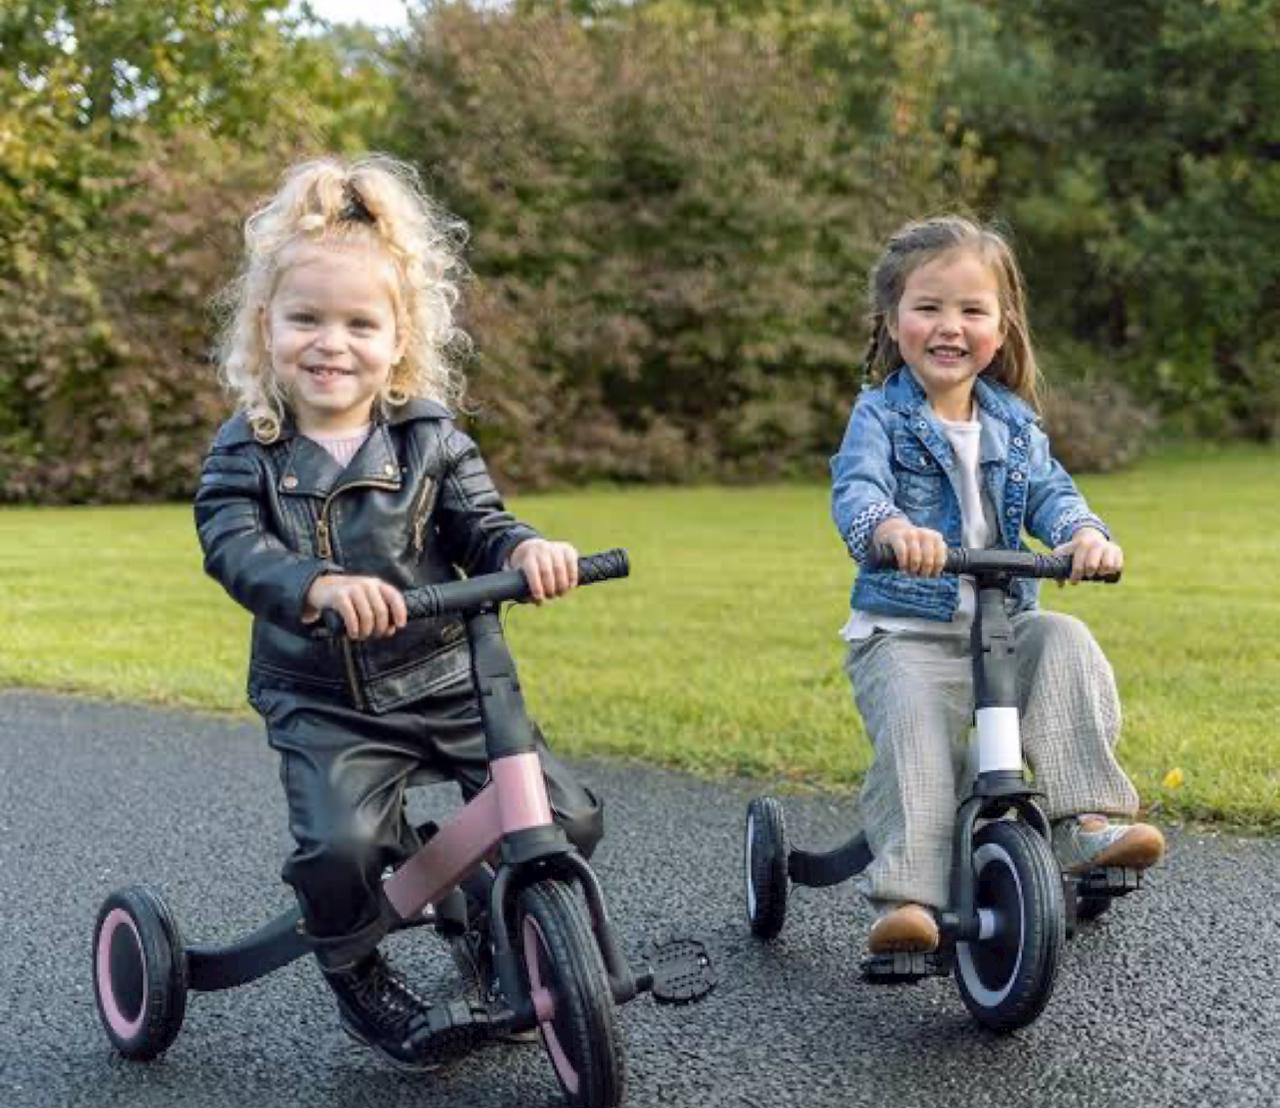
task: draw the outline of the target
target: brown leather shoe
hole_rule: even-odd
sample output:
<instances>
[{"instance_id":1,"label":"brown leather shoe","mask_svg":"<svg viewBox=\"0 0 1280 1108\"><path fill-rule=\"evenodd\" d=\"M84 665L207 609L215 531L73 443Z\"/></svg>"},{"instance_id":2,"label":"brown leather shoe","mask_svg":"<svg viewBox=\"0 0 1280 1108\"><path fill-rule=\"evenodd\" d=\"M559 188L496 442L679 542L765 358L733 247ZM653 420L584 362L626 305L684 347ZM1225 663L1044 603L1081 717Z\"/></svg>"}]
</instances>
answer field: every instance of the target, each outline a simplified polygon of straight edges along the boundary
<instances>
[{"instance_id":1,"label":"brown leather shoe","mask_svg":"<svg viewBox=\"0 0 1280 1108\"><path fill-rule=\"evenodd\" d=\"M887 912L875 921L868 935L868 950L873 954L908 953L930 953L938 948L940 935L937 923L932 913L926 907L909 902Z\"/></svg>"}]
</instances>

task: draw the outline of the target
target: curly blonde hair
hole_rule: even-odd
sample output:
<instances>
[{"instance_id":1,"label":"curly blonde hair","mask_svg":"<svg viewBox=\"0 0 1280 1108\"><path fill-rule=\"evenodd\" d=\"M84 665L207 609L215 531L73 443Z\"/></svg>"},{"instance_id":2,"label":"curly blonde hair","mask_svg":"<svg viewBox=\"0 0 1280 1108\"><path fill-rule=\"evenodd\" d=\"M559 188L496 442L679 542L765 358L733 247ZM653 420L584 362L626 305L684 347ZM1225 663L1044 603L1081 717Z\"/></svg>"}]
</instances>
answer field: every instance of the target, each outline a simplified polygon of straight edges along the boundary
<instances>
[{"instance_id":1,"label":"curly blonde hair","mask_svg":"<svg viewBox=\"0 0 1280 1108\"><path fill-rule=\"evenodd\" d=\"M302 243L373 245L383 250L393 266L397 287L393 296L397 333L404 341L404 352L380 398L383 405L395 407L414 397L427 397L454 408L462 403L467 382L451 356L470 347L468 337L455 325L455 308L465 271L460 252L466 237L465 224L449 215L424 192L413 167L385 155L370 155L346 161L328 156L300 163L287 171L277 193L245 221L245 253L241 271L218 298L225 317L217 350L219 374L262 443L278 438L287 406L275 378L259 321L288 262L288 249Z\"/></svg>"},{"instance_id":2,"label":"curly blonde hair","mask_svg":"<svg viewBox=\"0 0 1280 1108\"><path fill-rule=\"evenodd\" d=\"M997 230L957 215L944 215L906 224L891 236L885 250L870 271L868 283L870 337L865 362L866 378L877 383L903 363L901 351L889 331L910 274L921 266L956 250L972 250L990 269L997 281L1000 311L1005 335L1001 348L982 375L1001 383L1039 411L1038 379L1039 371L1031 340L1023 278L1008 239Z\"/></svg>"}]
</instances>

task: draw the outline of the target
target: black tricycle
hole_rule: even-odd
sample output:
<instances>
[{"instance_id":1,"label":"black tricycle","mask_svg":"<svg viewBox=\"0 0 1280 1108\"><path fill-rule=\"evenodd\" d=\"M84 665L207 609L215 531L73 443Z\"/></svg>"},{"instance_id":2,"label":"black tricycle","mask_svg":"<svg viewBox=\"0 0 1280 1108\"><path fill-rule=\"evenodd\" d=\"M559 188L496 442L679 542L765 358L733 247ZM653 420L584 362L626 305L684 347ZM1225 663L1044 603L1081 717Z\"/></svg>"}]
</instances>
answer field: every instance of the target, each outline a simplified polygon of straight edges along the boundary
<instances>
[{"instance_id":1,"label":"black tricycle","mask_svg":"<svg viewBox=\"0 0 1280 1108\"><path fill-rule=\"evenodd\" d=\"M490 763L490 782L440 827L431 822L415 829L422 847L382 882L387 930L430 925L446 937L464 933L469 915L463 886L485 890L497 988L486 1004L461 999L431 1004L427 1046L445 1057L493 1037L538 1030L567 1102L582 1108L608 1108L624 1101L625 1075L614 1007L648 991L659 1002L682 1003L702 998L717 979L703 944L692 938L673 938L646 946L644 963L633 968L622 954L594 871L554 825L529 718L497 612L501 602L528 599L528 585L520 572L502 572L405 592L410 618L456 613L464 619ZM103 1027L118 1052L131 1059L152 1059L171 1046L183 1022L188 992L223 990L250 982L312 952L295 905L251 934L226 946L186 946L175 918L159 893L145 884L113 891L98 913L93 942L94 990ZM629 575L626 551L614 550L580 559L579 582L588 584ZM330 632L339 634L342 621L328 611Z\"/></svg>"},{"instance_id":2,"label":"black tricycle","mask_svg":"<svg viewBox=\"0 0 1280 1108\"><path fill-rule=\"evenodd\" d=\"M1071 557L1012 550L949 549L943 573L974 577L977 598L971 633L975 702L973 742L977 772L969 796L958 806L949 905L939 916L940 944L937 952L870 955L861 964L863 976L870 984L910 984L926 977L953 974L966 1007L979 1023L1002 1033L1028 1025L1042 1012L1053 990L1064 939L1074 933L1077 922L1101 916L1115 899L1139 888L1140 870L1110 866L1076 874L1063 874L1050 847L1050 827L1024 770L1020 731L1013 629L1004 604L1011 581L1020 577L1066 580L1071 574ZM782 805L767 795L749 803L745 826L746 911L751 931L762 940L777 937L785 921L789 883L823 888L840 883L864 870L874 857L862 832L827 853L789 848ZM891 547L881 545L871 552L872 568L897 566ZM1088 579L1114 584L1120 574Z\"/></svg>"}]
</instances>

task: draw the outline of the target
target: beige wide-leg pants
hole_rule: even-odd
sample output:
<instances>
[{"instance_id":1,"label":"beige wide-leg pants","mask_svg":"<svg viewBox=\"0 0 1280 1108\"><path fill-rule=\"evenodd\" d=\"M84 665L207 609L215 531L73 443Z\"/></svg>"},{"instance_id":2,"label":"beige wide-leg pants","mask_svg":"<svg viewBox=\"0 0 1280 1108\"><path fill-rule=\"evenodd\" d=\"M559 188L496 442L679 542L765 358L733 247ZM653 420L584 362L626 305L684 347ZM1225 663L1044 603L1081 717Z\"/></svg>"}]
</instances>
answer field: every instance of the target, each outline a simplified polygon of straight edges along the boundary
<instances>
[{"instance_id":1,"label":"beige wide-leg pants","mask_svg":"<svg viewBox=\"0 0 1280 1108\"><path fill-rule=\"evenodd\" d=\"M861 791L860 806L874 862L854 881L859 890L876 902L911 901L942 909L948 902L955 812L969 785L964 769L974 703L969 637L940 626L938 634L877 630L871 637L850 643L845 668L876 756ZM1073 616L1036 610L1013 616L1023 751L1050 821L1087 811L1131 818L1137 811L1139 795L1113 756L1122 717L1112 669L1086 626Z\"/></svg>"}]
</instances>

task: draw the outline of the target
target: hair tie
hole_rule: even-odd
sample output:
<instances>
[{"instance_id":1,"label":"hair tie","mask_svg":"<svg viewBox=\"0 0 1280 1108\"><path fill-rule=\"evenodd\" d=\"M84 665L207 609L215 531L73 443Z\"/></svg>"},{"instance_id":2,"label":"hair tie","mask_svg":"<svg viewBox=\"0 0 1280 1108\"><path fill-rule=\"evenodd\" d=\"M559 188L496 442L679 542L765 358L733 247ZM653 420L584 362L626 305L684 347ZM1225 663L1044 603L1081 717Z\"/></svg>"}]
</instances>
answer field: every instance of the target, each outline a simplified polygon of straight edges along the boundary
<instances>
[{"instance_id":1,"label":"hair tie","mask_svg":"<svg viewBox=\"0 0 1280 1108\"><path fill-rule=\"evenodd\" d=\"M344 191L346 202L338 217L339 221L373 225L377 222L375 216L371 213L360 194L353 186L348 184Z\"/></svg>"}]
</instances>

